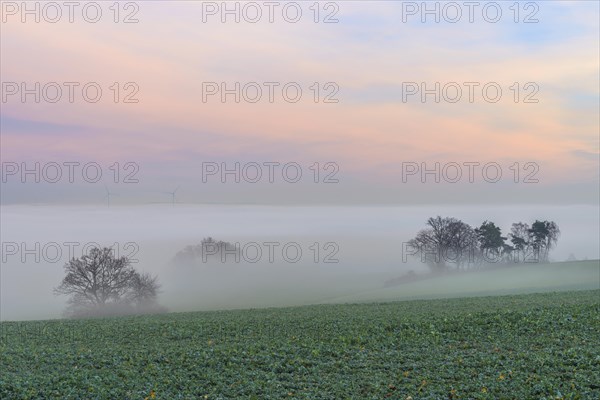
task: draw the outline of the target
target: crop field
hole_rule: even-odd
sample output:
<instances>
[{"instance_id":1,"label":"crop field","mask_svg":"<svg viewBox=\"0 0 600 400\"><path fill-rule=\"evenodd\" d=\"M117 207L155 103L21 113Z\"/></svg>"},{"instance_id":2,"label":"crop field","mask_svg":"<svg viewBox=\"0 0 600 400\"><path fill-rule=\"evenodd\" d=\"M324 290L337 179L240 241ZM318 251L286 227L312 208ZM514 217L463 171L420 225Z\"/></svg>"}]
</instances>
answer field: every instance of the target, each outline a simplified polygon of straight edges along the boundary
<instances>
[{"instance_id":1,"label":"crop field","mask_svg":"<svg viewBox=\"0 0 600 400\"><path fill-rule=\"evenodd\" d=\"M0 399L330 399L600 399L600 290L553 293L363 304L325 305L272 309L185 313L89 320L60 320L1 323L0 362Z\"/></svg>"}]
</instances>

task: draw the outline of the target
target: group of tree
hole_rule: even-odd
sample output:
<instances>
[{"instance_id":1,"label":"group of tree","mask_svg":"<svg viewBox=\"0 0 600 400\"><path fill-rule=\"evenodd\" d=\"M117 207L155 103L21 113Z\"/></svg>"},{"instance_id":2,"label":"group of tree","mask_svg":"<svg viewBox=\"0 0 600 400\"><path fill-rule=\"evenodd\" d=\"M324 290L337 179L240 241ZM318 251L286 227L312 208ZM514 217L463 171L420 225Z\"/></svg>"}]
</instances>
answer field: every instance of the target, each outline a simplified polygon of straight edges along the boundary
<instances>
[{"instance_id":1,"label":"group of tree","mask_svg":"<svg viewBox=\"0 0 600 400\"><path fill-rule=\"evenodd\" d=\"M456 218L439 216L427 219L427 226L407 243L406 252L426 263L435 271L442 271L452 268L458 269L475 268L496 263L549 262L549 251L556 245L560 234L559 226L553 221L535 221L531 225L521 222L513 223L508 236L503 236L501 229L494 222L486 221L476 228ZM127 257L115 257L113 250L109 248L94 248L80 258L73 258L65 266L65 276L59 286L55 288L55 293L70 296L66 314L75 317L82 317L124 314L165 312L165 308L156 303L160 287L156 276L136 271ZM195 263L199 260L206 262L208 256L220 256L224 252L239 251L233 244L207 237L198 245L186 247L175 256L174 263L179 264Z\"/></svg>"},{"instance_id":2,"label":"group of tree","mask_svg":"<svg viewBox=\"0 0 600 400\"><path fill-rule=\"evenodd\" d=\"M406 248L407 254L413 255L429 265L434 271L442 271L451 268L459 269L476 268L492 264L503 263L548 262L550 250L556 245L560 232L558 225L552 221L541 221L537 220L530 225L522 222L513 223L508 236L503 236L501 229L494 222L485 221L478 227L474 228L468 224L456 218L439 216L427 219L427 228L419 231L415 238L409 241Z\"/></svg>"},{"instance_id":3,"label":"group of tree","mask_svg":"<svg viewBox=\"0 0 600 400\"><path fill-rule=\"evenodd\" d=\"M176 254L173 260L173 264L178 265L196 265L200 263L205 263L212 259L216 259L220 260L225 253L232 254L239 251L239 247L232 243L220 240L216 240L211 237L203 238L199 244L193 245L188 245Z\"/></svg>"},{"instance_id":4,"label":"group of tree","mask_svg":"<svg viewBox=\"0 0 600 400\"><path fill-rule=\"evenodd\" d=\"M156 276L136 271L127 257L116 257L112 249L108 248L94 248L80 258L73 258L65 266L65 276L59 286L55 288L55 293L70 296L66 313L70 317L86 317L131 314L165 312L164 308L157 303L157 297L160 287Z\"/></svg>"}]
</instances>

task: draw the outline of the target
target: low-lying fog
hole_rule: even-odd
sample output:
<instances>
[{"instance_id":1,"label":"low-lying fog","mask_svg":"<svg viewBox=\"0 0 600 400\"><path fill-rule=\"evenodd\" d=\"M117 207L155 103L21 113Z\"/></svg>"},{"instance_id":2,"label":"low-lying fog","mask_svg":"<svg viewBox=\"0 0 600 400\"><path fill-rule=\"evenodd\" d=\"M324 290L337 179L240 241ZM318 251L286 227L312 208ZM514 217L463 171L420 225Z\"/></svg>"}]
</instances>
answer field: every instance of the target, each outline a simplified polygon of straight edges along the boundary
<instances>
[{"instance_id":1,"label":"low-lying fog","mask_svg":"<svg viewBox=\"0 0 600 400\"><path fill-rule=\"evenodd\" d=\"M552 260L563 261L573 254L579 259L599 259L599 208L592 206L470 206L378 207L316 207L234 206L165 204L159 205L117 207L1 206L2 262L0 277L0 319L5 320L60 318L67 298L54 296L53 291L63 277L63 267L71 254L79 258L86 244L100 244L138 261L135 265L137 269L158 275L163 290L158 301L173 311L180 311L289 305L316 303L381 287L386 280L401 275L409 270L427 270L422 264L402 261L402 243L412 238L430 216L454 216L476 227L485 220L492 220L508 234L511 223L521 221L531 223L536 219L557 221L562 233L557 246L550 254ZM227 264L214 257L204 264L200 258L196 265L173 265L171 261L178 251L189 245L196 245L208 236L245 247L237 263L233 254L227 254Z\"/></svg>"}]
</instances>

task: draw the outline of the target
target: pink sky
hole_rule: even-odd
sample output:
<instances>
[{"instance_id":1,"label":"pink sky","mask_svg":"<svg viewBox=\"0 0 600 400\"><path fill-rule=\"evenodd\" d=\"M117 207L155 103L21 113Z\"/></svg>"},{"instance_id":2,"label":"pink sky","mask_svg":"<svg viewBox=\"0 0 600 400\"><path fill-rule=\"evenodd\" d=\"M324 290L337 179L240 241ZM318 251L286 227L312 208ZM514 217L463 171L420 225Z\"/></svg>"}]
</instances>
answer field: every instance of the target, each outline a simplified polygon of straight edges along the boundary
<instances>
[{"instance_id":1,"label":"pink sky","mask_svg":"<svg viewBox=\"0 0 600 400\"><path fill-rule=\"evenodd\" d=\"M73 103L21 102L16 95L2 103L2 161L83 159L99 161L124 160L170 165L209 157L213 160L275 160L334 161L344 166L344 173L354 177L368 176L380 183L402 162L494 161L506 164L531 161L539 163L545 185L598 182L598 112L599 80L598 5L586 2L576 5L560 2L542 6L541 23L517 27L510 21L496 25L480 22L473 24L402 24L398 8L386 3L353 2L341 5L338 24L291 23L201 23L200 6L192 2L140 4L139 24L116 24L105 18L99 23L22 23L12 18L2 24L2 82L98 82L104 90L102 101L90 105L79 98ZM216 97L202 104L202 82L297 82L304 88L302 100L292 105L277 96L275 103L220 103ZM475 103L420 102L417 95L402 103L402 82L482 82L497 82L503 89L503 98L496 104L486 103L477 91ZM138 104L113 104L109 87L114 82L135 82L139 87ZM312 103L311 83L335 82L339 87L338 104ZM533 82L539 87L538 104L514 103L509 86Z\"/></svg>"}]
</instances>

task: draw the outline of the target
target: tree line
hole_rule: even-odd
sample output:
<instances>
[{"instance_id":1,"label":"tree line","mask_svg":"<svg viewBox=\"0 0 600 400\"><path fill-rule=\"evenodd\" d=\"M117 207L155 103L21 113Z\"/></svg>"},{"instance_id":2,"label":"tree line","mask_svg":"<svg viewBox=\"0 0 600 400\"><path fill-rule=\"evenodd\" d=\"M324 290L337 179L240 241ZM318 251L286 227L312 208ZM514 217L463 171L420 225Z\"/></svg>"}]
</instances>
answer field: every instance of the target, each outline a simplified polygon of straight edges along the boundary
<instances>
[{"instance_id":1,"label":"tree line","mask_svg":"<svg viewBox=\"0 0 600 400\"><path fill-rule=\"evenodd\" d=\"M416 236L407 243L407 253L419 258L435 271L441 271L454 268L458 270L482 267L486 265L502 263L549 262L549 251L556 246L560 233L560 229L554 221L541 221L537 220L530 225L522 222L513 223L507 236L503 236L501 229L493 222L485 220L479 227L474 228L468 224L456 218L436 216L428 219L426 228L418 232Z\"/></svg>"},{"instance_id":2,"label":"tree line","mask_svg":"<svg viewBox=\"0 0 600 400\"><path fill-rule=\"evenodd\" d=\"M531 225L521 222L513 223L507 236L503 236L501 229L493 222L487 220L475 228L457 218L436 216L427 220L427 226L407 243L407 253L419 258L430 266L433 271L445 271L453 268L459 270L474 268L497 263L548 262L550 250L556 246L560 233L558 225L552 221L535 221ZM111 248L93 248L79 259L73 258L65 266L65 276L54 292L58 294L70 296L66 315L76 317L163 312L167 310L156 302L160 287L156 276L136 271L127 257L116 257ZM210 254L225 251L234 245L208 237L197 246L188 246L177 254L174 261L178 263L192 263L205 254L207 247L211 249Z\"/></svg>"}]
</instances>

